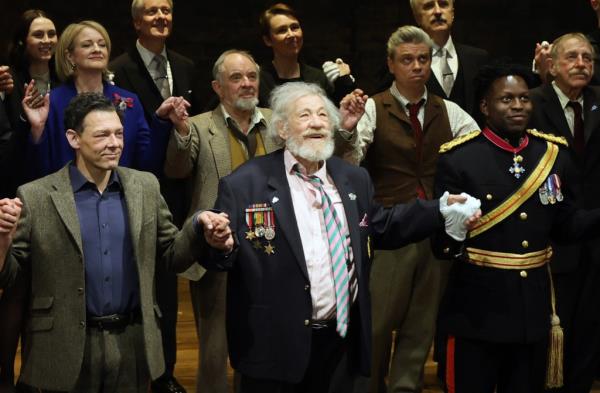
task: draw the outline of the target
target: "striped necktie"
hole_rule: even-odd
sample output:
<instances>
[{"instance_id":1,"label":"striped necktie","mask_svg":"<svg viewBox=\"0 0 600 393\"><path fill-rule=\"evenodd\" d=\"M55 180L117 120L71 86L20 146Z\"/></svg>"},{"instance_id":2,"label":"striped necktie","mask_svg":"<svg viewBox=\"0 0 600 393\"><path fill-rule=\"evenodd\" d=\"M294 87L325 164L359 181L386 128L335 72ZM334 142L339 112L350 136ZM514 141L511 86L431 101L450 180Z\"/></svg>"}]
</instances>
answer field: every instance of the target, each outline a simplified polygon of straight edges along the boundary
<instances>
[{"instance_id":1,"label":"striped necktie","mask_svg":"<svg viewBox=\"0 0 600 393\"><path fill-rule=\"evenodd\" d=\"M350 266L353 262L353 254L350 245L350 238L347 226L342 225L337 213L330 198L324 190L322 180L316 176L308 176L300 172L296 167L295 174L304 180L313 184L318 190L321 195L321 208L326 229L329 246L335 287L336 303L336 330L341 337L345 337L348 329L351 298L350 288L355 286L356 277L350 277L349 271L351 270Z\"/></svg>"},{"instance_id":2,"label":"striped necktie","mask_svg":"<svg viewBox=\"0 0 600 393\"><path fill-rule=\"evenodd\" d=\"M167 73L167 60L164 56L160 55L155 55L153 59L153 65L154 75L152 75L155 83L163 99L169 98L171 96L170 85Z\"/></svg>"}]
</instances>

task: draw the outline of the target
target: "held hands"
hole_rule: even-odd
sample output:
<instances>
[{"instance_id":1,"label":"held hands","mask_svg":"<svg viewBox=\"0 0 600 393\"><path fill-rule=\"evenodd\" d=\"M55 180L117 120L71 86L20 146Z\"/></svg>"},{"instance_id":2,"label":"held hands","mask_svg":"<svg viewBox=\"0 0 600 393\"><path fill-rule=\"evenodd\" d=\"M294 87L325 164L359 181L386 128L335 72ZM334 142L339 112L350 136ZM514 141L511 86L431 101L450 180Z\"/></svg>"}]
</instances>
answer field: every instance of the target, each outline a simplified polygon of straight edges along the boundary
<instances>
[{"instance_id":1,"label":"held hands","mask_svg":"<svg viewBox=\"0 0 600 393\"><path fill-rule=\"evenodd\" d=\"M546 82L549 75L550 67L551 61L550 63L551 56L552 44L549 44L546 40L540 43L536 43L535 51L534 56L534 68L538 73L543 82Z\"/></svg>"},{"instance_id":2,"label":"held hands","mask_svg":"<svg viewBox=\"0 0 600 393\"><path fill-rule=\"evenodd\" d=\"M472 197L464 192L459 195L451 195L446 191L440 199L440 211L445 220L446 233L454 239L458 241L464 241L468 230L472 229L481 216L481 212L480 208L481 204L480 200Z\"/></svg>"},{"instance_id":3,"label":"held hands","mask_svg":"<svg viewBox=\"0 0 600 393\"><path fill-rule=\"evenodd\" d=\"M11 93L14 88L14 81L9 71L9 67L7 66L0 66L0 92L3 92L8 94Z\"/></svg>"},{"instance_id":4,"label":"held hands","mask_svg":"<svg viewBox=\"0 0 600 393\"><path fill-rule=\"evenodd\" d=\"M19 198L10 199L6 198L0 200L0 255L4 254L8 248L15 234L23 205Z\"/></svg>"},{"instance_id":5,"label":"held hands","mask_svg":"<svg viewBox=\"0 0 600 393\"><path fill-rule=\"evenodd\" d=\"M212 247L227 253L231 252L234 245L234 241L231 230L229 226L230 222L226 213L217 213L209 211L204 211L198 215L198 223L202 226L207 243Z\"/></svg>"},{"instance_id":6,"label":"held hands","mask_svg":"<svg viewBox=\"0 0 600 393\"><path fill-rule=\"evenodd\" d=\"M173 97L173 96L164 100L160 106L156 111L157 116L163 119L168 119L172 122L176 129L182 136L186 136L189 131L187 121L189 117L187 110L191 105L189 102L182 97Z\"/></svg>"},{"instance_id":7,"label":"held hands","mask_svg":"<svg viewBox=\"0 0 600 393\"><path fill-rule=\"evenodd\" d=\"M342 119L342 128L346 130L353 130L356 126L358 122L365 112L365 105L368 98L361 89L356 89L344 97L340 103L340 112Z\"/></svg>"},{"instance_id":8,"label":"held hands","mask_svg":"<svg viewBox=\"0 0 600 393\"><path fill-rule=\"evenodd\" d=\"M41 96L35 85L35 81L32 79L29 83L25 85L25 92L22 104L23 111L27 119L31 126L31 132L34 143L36 143L41 139L48 116L50 107L49 98L49 94Z\"/></svg>"}]
</instances>

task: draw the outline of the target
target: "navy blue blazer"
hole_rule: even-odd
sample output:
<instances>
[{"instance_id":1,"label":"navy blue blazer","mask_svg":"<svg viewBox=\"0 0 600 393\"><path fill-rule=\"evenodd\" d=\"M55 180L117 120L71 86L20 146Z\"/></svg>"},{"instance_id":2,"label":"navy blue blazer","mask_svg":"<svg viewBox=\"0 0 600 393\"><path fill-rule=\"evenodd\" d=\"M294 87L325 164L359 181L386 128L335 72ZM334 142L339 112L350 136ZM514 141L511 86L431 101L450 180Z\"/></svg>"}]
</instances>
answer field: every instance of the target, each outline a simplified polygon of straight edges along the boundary
<instances>
[{"instance_id":1,"label":"navy blue blazer","mask_svg":"<svg viewBox=\"0 0 600 393\"><path fill-rule=\"evenodd\" d=\"M311 334L310 322L312 311L309 278L288 182L285 171L283 149L251 160L220 181L216 209L229 213L236 242L236 250L227 258L218 258L217 254L201 262L209 269L228 270L227 307L227 329L230 357L233 367L242 373L254 378L279 380L291 383L298 383L305 373L310 358ZM371 345L371 322L369 286L369 275L373 248L394 249L425 238L437 229L444 228L437 201L421 201L385 208L373 202L373 186L366 170L347 163L336 157L327 160L327 171L339 191L347 218L358 280L358 296L352 307L348 335L350 365L354 370L366 375L370 373ZM254 203L265 203L272 207L275 215L276 234L271 243L274 247L274 254L268 254L262 249L255 249L245 235L248 230L244 210Z\"/></svg>"}]
</instances>

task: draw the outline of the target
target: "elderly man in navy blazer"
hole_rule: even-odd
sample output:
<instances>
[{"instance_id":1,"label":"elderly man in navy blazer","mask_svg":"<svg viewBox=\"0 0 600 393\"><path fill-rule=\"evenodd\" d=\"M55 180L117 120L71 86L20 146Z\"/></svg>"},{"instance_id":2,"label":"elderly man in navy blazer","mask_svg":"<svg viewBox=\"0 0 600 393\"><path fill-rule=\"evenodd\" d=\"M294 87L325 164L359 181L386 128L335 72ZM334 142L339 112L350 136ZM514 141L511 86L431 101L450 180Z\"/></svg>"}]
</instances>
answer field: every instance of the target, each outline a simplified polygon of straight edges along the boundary
<instances>
[{"instance_id":1,"label":"elderly man in navy blazer","mask_svg":"<svg viewBox=\"0 0 600 393\"><path fill-rule=\"evenodd\" d=\"M384 208L373 202L373 187L367 171L332 156L334 148L334 132L340 125L339 112L318 86L301 82L283 84L273 91L271 99L272 117L269 133L285 149L251 160L220 181L216 209L228 214L236 246L231 254L213 252L211 257L201 261L208 268L228 270L227 321L228 344L232 366L241 373L241 392L308 392L312 393L327 392L332 373L346 355L350 372L368 374L370 370L371 327L369 289L369 272L373 248L396 248L424 238L444 225L444 215L448 226L463 231L477 210L465 197L447 195L439 201L424 201ZM344 108L346 120L356 115Z\"/></svg>"}]
</instances>

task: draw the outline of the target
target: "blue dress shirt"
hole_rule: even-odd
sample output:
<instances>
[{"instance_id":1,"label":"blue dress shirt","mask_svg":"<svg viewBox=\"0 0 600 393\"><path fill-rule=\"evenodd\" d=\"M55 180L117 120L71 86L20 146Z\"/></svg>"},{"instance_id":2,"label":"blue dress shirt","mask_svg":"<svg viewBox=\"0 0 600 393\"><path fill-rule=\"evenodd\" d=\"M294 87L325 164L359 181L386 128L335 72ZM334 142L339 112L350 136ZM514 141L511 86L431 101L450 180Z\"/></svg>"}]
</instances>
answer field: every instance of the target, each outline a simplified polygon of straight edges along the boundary
<instances>
[{"instance_id":1,"label":"blue dress shirt","mask_svg":"<svg viewBox=\"0 0 600 393\"><path fill-rule=\"evenodd\" d=\"M101 316L113 314L126 314L140 307L139 290L139 280L133 252L131 235L124 193L117 173L113 171L106 188L101 195L95 184L88 181L75 166L70 165L70 175L80 227L84 259L86 306L88 316Z\"/></svg>"}]
</instances>

